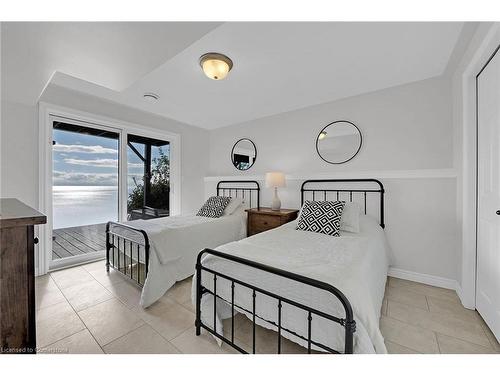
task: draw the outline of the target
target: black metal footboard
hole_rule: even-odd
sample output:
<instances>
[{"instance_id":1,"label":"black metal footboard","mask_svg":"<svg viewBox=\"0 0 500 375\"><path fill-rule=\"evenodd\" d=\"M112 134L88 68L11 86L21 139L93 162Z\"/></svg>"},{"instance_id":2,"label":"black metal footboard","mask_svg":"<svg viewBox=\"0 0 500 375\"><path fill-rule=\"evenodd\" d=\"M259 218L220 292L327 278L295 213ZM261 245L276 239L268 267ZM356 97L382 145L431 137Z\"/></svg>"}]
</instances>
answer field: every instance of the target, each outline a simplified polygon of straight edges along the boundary
<instances>
[{"instance_id":1,"label":"black metal footboard","mask_svg":"<svg viewBox=\"0 0 500 375\"><path fill-rule=\"evenodd\" d=\"M356 323L354 319L351 304L343 293L333 286L326 283L239 257L206 248L198 254L196 268L196 335L200 335L202 327L221 340L242 353L248 353L234 342L234 324L235 308L242 310L252 315L253 329L253 336L252 353L256 352L256 338L255 334L256 324L256 316L277 328L278 338L276 345L278 354L280 354L282 349L281 336L283 330L306 341L309 354L313 345L329 353L341 354L342 353L321 343L313 341L311 337L313 315L319 316L343 326L345 330L345 344L343 354L353 354L353 335L356 330ZM276 294L206 267L202 263L202 257L207 254L251 267L326 291L334 295L341 303L345 311L345 318L339 318L287 298ZM308 332L306 337L282 326L282 304L288 304L307 312L307 318ZM231 334L230 339L217 333L216 316L217 308L216 299L220 299L231 305ZM256 314L256 296L257 292L277 300L277 316L276 321L271 321ZM213 310L213 329L201 321L201 302L202 296L207 293L213 295L214 299ZM248 288L252 291L252 310L246 309L235 302L234 293L235 284ZM217 278L228 280L231 284L231 297L230 302L217 294ZM213 274L213 291L202 285L202 271Z\"/></svg>"},{"instance_id":2,"label":"black metal footboard","mask_svg":"<svg viewBox=\"0 0 500 375\"><path fill-rule=\"evenodd\" d=\"M144 231L125 224L113 222L108 222L106 226L106 269L109 273L110 267L115 269L137 283L138 285L143 286L148 273L150 245L147 233Z\"/></svg>"}]
</instances>

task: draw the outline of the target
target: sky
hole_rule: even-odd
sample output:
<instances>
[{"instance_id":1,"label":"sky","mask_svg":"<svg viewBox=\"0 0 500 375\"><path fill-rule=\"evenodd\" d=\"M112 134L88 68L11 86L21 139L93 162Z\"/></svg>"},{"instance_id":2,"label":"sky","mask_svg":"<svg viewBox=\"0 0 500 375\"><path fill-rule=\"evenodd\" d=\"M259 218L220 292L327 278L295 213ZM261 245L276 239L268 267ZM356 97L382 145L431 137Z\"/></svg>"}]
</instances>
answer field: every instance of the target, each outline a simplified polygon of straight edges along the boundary
<instances>
[{"instance_id":1,"label":"sky","mask_svg":"<svg viewBox=\"0 0 500 375\"><path fill-rule=\"evenodd\" d=\"M58 186L118 186L118 152L119 144L118 139L113 139L54 129L53 138L56 143L53 147L53 185ZM132 177L136 177L136 181L141 181L143 173L143 165L141 160L128 148L127 156L128 160L128 184L129 190L135 186ZM159 156L159 148L153 147L153 158ZM164 146L163 149L168 151L168 146ZM138 144L139 151L144 150Z\"/></svg>"}]
</instances>

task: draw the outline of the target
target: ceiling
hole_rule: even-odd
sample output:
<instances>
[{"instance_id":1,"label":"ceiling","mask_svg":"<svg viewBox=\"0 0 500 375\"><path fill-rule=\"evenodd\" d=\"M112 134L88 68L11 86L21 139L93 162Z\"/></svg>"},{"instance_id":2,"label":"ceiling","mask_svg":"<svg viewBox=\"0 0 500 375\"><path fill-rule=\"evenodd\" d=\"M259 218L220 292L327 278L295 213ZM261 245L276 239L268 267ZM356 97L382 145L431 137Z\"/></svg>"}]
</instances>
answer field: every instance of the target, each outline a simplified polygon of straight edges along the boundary
<instances>
[{"instance_id":1,"label":"ceiling","mask_svg":"<svg viewBox=\"0 0 500 375\"><path fill-rule=\"evenodd\" d=\"M4 99L27 104L35 103L54 72L60 72L119 92L176 55L215 27L220 23L142 22L1 22L1 63L2 95Z\"/></svg>"},{"instance_id":2,"label":"ceiling","mask_svg":"<svg viewBox=\"0 0 500 375\"><path fill-rule=\"evenodd\" d=\"M464 23L364 23L330 22L304 23L256 23L54 23L2 24L2 86L4 99L23 102L35 102L47 82L127 105L193 125L209 129L225 126L441 75L445 70L459 38ZM207 52L222 52L234 61L233 69L225 80L215 81L208 79L202 72L198 62L200 56ZM143 92L154 92L161 97L153 104L143 99Z\"/></svg>"}]
</instances>

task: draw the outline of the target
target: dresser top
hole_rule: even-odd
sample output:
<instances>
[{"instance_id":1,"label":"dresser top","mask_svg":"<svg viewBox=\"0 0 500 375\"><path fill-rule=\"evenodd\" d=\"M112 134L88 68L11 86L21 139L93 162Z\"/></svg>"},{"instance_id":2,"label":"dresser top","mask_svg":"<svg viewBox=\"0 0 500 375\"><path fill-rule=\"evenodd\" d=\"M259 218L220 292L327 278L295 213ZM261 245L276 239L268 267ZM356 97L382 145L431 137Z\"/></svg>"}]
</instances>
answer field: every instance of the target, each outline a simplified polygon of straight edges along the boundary
<instances>
[{"instance_id":1,"label":"dresser top","mask_svg":"<svg viewBox=\"0 0 500 375\"><path fill-rule=\"evenodd\" d=\"M4 228L9 227L43 224L47 222L46 216L25 204L18 199L8 198L0 198L0 227Z\"/></svg>"},{"instance_id":2,"label":"dresser top","mask_svg":"<svg viewBox=\"0 0 500 375\"><path fill-rule=\"evenodd\" d=\"M295 213L299 211L298 209L288 209L272 210L271 208L265 207L259 207L261 208L256 208L248 209L245 211L249 213L260 214L270 215L281 216L286 216Z\"/></svg>"}]
</instances>

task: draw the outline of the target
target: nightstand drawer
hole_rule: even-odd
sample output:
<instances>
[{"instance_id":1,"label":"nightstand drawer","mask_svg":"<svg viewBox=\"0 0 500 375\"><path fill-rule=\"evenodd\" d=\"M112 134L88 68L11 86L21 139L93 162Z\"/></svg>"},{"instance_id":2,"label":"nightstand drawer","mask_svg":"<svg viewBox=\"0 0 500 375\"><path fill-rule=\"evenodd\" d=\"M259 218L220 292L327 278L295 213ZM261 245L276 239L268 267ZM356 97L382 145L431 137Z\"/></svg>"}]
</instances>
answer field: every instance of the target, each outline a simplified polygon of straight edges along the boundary
<instances>
[{"instance_id":1,"label":"nightstand drawer","mask_svg":"<svg viewBox=\"0 0 500 375\"><path fill-rule=\"evenodd\" d=\"M296 219L299 210L289 209L282 209L276 211L266 207L260 207L262 208L247 209L248 216L247 227L247 235L250 236L272 229Z\"/></svg>"},{"instance_id":2,"label":"nightstand drawer","mask_svg":"<svg viewBox=\"0 0 500 375\"><path fill-rule=\"evenodd\" d=\"M275 228L281 225L281 218L277 216L267 215L250 215L250 224L252 229L256 232L260 232Z\"/></svg>"}]
</instances>

